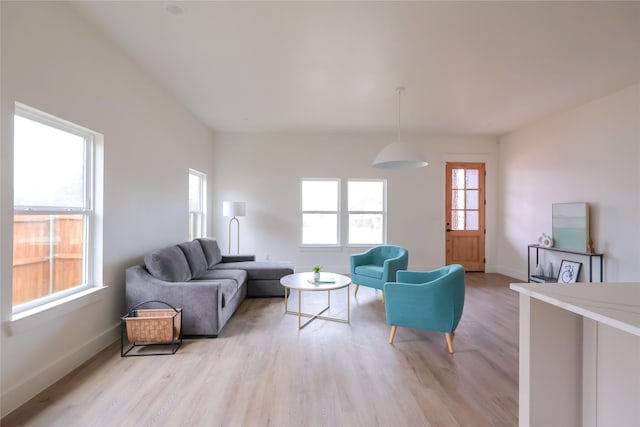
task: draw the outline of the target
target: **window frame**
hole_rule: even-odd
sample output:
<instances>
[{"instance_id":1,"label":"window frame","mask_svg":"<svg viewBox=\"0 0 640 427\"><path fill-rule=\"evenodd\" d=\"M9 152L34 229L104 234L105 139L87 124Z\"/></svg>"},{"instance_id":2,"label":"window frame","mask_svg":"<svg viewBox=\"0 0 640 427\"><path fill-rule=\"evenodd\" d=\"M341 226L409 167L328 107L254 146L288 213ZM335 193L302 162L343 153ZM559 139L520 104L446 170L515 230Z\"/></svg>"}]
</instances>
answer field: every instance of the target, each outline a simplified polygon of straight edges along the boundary
<instances>
[{"instance_id":1,"label":"window frame","mask_svg":"<svg viewBox=\"0 0 640 427\"><path fill-rule=\"evenodd\" d=\"M96 206L97 202L96 173L102 168L97 166L97 146L100 135L88 129L16 101L14 111L14 124L17 116L83 138L84 142L83 173L83 207L61 206L16 205L14 195L13 206L14 224L16 216L57 215L83 215L82 283L77 286L50 294L15 305L11 301L12 315L19 315L66 298L72 295L83 293L89 289L102 287L101 280L96 274L101 274L101 269L97 265L97 245L101 238L97 233ZM13 264L12 266L11 294L13 299L14 286L13 279ZM13 140L14 148L16 143L14 129ZM14 168L12 179L16 176ZM13 254L13 242L10 248Z\"/></svg>"},{"instance_id":2,"label":"window frame","mask_svg":"<svg viewBox=\"0 0 640 427\"><path fill-rule=\"evenodd\" d=\"M189 202L188 210L189 220L189 228L188 232L190 240L201 237L205 237L207 233L206 227L207 221L207 175L195 169L189 168L188 178L189 176L188 186L189 196L190 198L191 190L190 186L191 184L190 176L197 176L200 180L200 189L199 193L201 210L192 210ZM200 234L195 232L199 225ZM194 218L193 222L191 219L192 215Z\"/></svg>"},{"instance_id":3,"label":"window frame","mask_svg":"<svg viewBox=\"0 0 640 427\"><path fill-rule=\"evenodd\" d=\"M347 239L346 246L351 247L370 247L376 245L381 245L386 244L387 240L387 183L386 179L347 179L347 200L346 217ZM349 182L377 182L382 183L382 211L353 211L349 209L348 198L350 193L349 190ZM350 241L351 235L350 224L351 214L382 214L382 242L378 243L351 243Z\"/></svg>"},{"instance_id":4,"label":"window frame","mask_svg":"<svg viewBox=\"0 0 640 427\"><path fill-rule=\"evenodd\" d=\"M332 248L341 247L341 225L342 221L341 216L341 180L338 178L300 178L300 197L299 201L300 215L299 214L300 224L299 228L300 232L300 246L304 248ZM337 192L336 209L335 211L305 210L303 208L303 200L304 194L303 192L304 182L319 182L317 181L328 182L333 182L337 184ZM304 214L336 214L336 243L303 243Z\"/></svg>"}]
</instances>

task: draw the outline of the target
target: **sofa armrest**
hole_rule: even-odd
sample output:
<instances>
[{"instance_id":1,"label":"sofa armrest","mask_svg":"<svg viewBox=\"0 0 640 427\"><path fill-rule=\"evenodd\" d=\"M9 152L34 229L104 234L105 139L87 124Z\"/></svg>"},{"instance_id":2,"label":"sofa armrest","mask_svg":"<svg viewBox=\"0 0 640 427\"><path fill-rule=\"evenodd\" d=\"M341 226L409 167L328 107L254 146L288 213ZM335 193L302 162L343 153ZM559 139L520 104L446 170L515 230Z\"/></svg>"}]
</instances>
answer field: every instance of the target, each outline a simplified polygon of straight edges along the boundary
<instances>
[{"instance_id":1,"label":"sofa armrest","mask_svg":"<svg viewBox=\"0 0 640 427\"><path fill-rule=\"evenodd\" d=\"M222 255L222 258L221 263L240 262L251 261L255 261L255 255Z\"/></svg>"}]
</instances>

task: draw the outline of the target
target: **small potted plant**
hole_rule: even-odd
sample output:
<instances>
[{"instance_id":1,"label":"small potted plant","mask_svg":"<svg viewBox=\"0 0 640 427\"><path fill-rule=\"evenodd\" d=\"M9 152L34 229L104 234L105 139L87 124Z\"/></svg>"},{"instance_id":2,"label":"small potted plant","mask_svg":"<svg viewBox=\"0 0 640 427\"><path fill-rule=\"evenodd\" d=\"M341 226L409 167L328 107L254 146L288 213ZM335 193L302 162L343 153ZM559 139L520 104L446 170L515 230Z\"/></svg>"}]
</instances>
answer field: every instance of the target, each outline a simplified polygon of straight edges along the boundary
<instances>
[{"instance_id":1,"label":"small potted plant","mask_svg":"<svg viewBox=\"0 0 640 427\"><path fill-rule=\"evenodd\" d=\"M320 279L320 271L322 270L322 266L317 264L312 267L314 281L319 281Z\"/></svg>"}]
</instances>

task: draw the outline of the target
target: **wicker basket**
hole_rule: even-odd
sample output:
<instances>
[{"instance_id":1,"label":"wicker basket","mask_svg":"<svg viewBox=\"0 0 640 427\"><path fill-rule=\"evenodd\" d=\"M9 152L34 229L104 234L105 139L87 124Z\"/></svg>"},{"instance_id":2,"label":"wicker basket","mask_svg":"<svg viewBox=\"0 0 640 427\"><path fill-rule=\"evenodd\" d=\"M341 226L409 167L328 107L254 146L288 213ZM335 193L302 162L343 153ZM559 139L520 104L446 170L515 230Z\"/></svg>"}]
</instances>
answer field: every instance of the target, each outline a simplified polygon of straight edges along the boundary
<instances>
[{"instance_id":1,"label":"wicker basket","mask_svg":"<svg viewBox=\"0 0 640 427\"><path fill-rule=\"evenodd\" d=\"M153 300L141 303L132 308L126 315L121 318L121 356L126 356L174 354L182 344L181 324L182 316L182 308L176 308L165 302ZM143 305L152 303L166 305L168 309L139 309ZM159 352L152 352L140 349L157 347L165 347L165 351ZM125 349L125 341L129 342L129 348ZM129 354L134 348L138 350ZM167 345L171 348L166 349Z\"/></svg>"},{"instance_id":2,"label":"wicker basket","mask_svg":"<svg viewBox=\"0 0 640 427\"><path fill-rule=\"evenodd\" d=\"M133 343L167 343L178 339L180 334L182 309L140 309L134 311L132 317L125 317L127 336L128 340Z\"/></svg>"}]
</instances>

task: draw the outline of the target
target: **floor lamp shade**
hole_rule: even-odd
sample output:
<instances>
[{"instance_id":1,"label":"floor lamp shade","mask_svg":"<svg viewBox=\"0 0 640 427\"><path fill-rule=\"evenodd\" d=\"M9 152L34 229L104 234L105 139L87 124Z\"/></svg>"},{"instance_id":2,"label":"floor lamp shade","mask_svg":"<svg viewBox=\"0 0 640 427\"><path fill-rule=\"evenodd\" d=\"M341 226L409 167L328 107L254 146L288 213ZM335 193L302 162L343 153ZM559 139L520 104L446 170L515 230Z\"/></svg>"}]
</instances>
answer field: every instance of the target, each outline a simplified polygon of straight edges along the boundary
<instances>
[{"instance_id":1,"label":"floor lamp shade","mask_svg":"<svg viewBox=\"0 0 640 427\"><path fill-rule=\"evenodd\" d=\"M428 163L420 158L405 142L394 142L383 148L379 153L373 163L373 167L377 168L386 169L416 168L425 167Z\"/></svg>"},{"instance_id":2,"label":"floor lamp shade","mask_svg":"<svg viewBox=\"0 0 640 427\"><path fill-rule=\"evenodd\" d=\"M232 217L245 216L246 212L246 202L223 201L223 216L228 217Z\"/></svg>"},{"instance_id":3,"label":"floor lamp shade","mask_svg":"<svg viewBox=\"0 0 640 427\"><path fill-rule=\"evenodd\" d=\"M240 229L239 220L236 218L240 216L245 216L246 212L246 202L224 201L223 204L223 216L228 217L232 217L229 222L228 245L228 253L231 254L231 233L232 225L235 220L237 229L237 252L239 255L240 251L239 245L240 239Z\"/></svg>"}]
</instances>

